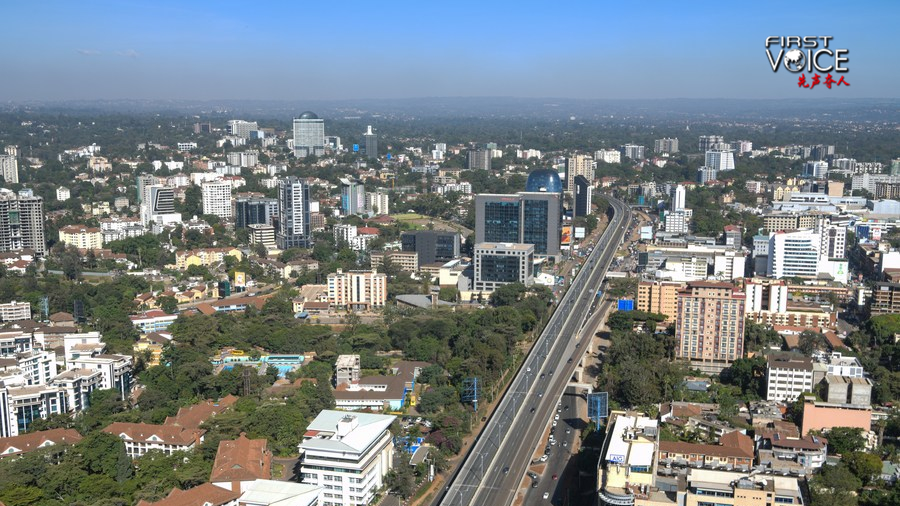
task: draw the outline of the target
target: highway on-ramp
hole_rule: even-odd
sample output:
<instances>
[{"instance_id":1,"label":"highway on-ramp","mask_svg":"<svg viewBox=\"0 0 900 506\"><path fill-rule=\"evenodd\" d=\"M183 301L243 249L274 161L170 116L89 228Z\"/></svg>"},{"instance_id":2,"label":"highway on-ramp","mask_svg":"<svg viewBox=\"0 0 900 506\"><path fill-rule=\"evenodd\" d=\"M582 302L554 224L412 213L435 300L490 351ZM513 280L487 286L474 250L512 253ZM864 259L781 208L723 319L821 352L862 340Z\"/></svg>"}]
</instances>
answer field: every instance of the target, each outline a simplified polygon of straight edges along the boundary
<instances>
[{"instance_id":1,"label":"highway on-ramp","mask_svg":"<svg viewBox=\"0 0 900 506\"><path fill-rule=\"evenodd\" d=\"M596 300L598 290L630 223L632 211L625 203L607 196L613 212L610 222L563 297L544 330L532 348L485 427L446 486L432 504L443 506L483 505L502 506L511 504L527 467L562 394L572 376L589 339L578 339L580 329Z\"/></svg>"}]
</instances>

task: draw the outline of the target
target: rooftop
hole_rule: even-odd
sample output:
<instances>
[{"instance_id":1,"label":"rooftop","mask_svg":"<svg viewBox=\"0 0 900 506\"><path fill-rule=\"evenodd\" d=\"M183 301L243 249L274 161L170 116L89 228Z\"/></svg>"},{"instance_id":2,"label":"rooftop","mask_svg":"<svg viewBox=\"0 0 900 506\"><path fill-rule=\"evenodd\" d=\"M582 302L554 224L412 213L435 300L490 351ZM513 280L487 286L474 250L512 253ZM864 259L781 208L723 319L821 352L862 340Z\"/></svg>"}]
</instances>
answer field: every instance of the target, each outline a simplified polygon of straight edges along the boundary
<instances>
[{"instance_id":1,"label":"rooftop","mask_svg":"<svg viewBox=\"0 0 900 506\"><path fill-rule=\"evenodd\" d=\"M337 452L356 453L362 453L381 436L395 420L396 416L364 413L349 413L344 411L328 410L323 410L309 425L300 446L302 450L317 450Z\"/></svg>"},{"instance_id":2,"label":"rooftop","mask_svg":"<svg viewBox=\"0 0 900 506\"><path fill-rule=\"evenodd\" d=\"M259 439L249 440L243 432L237 440L220 440L209 482L251 481L258 479L269 479L271 474L272 453L267 450L267 439Z\"/></svg>"}]
</instances>

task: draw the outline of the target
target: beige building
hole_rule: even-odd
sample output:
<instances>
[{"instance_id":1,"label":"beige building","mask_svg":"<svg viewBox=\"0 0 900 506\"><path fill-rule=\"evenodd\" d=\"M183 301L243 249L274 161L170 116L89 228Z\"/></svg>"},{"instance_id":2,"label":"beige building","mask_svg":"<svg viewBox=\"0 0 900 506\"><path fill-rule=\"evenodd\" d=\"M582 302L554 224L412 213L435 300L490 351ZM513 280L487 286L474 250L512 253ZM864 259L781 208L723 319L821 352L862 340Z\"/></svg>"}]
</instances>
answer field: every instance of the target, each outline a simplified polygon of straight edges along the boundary
<instances>
[{"instance_id":1,"label":"beige building","mask_svg":"<svg viewBox=\"0 0 900 506\"><path fill-rule=\"evenodd\" d=\"M775 232L787 230L794 230L811 228L815 228L820 216L807 213L774 213L763 216L763 224L766 231Z\"/></svg>"},{"instance_id":2,"label":"beige building","mask_svg":"<svg viewBox=\"0 0 900 506\"><path fill-rule=\"evenodd\" d=\"M653 491L658 462L658 422L641 414L629 415L623 412L612 412L598 467L598 504L603 506L642 505L655 504Z\"/></svg>"},{"instance_id":3,"label":"beige building","mask_svg":"<svg viewBox=\"0 0 900 506\"><path fill-rule=\"evenodd\" d=\"M418 253L414 252L392 251L387 251L383 252L374 252L370 254L371 262L371 268L381 270L386 258L389 260L393 266L398 268L402 271L409 272L416 272L419 270Z\"/></svg>"},{"instance_id":4,"label":"beige building","mask_svg":"<svg viewBox=\"0 0 900 506\"><path fill-rule=\"evenodd\" d=\"M190 265L197 265L209 267L224 261L226 256L233 256L237 261L241 261L243 257L242 252L236 248L206 248L186 251L176 253L176 269L181 270L187 269Z\"/></svg>"},{"instance_id":5,"label":"beige building","mask_svg":"<svg viewBox=\"0 0 900 506\"><path fill-rule=\"evenodd\" d=\"M329 274L327 278L328 292L328 302L332 307L345 308L352 310L365 310L384 307L387 296L387 276L374 270L368 271L355 271L344 272L339 268L336 273Z\"/></svg>"},{"instance_id":6,"label":"beige building","mask_svg":"<svg viewBox=\"0 0 900 506\"><path fill-rule=\"evenodd\" d=\"M727 367L735 360L743 357L744 341L745 294L738 291L731 283L715 282L690 282L686 288L678 292L678 296L675 327L675 336L677 340L676 357L690 361L692 367L696 367L707 373L717 374Z\"/></svg>"},{"instance_id":7,"label":"beige building","mask_svg":"<svg viewBox=\"0 0 900 506\"><path fill-rule=\"evenodd\" d=\"M668 316L664 323L669 324L674 323L677 310L677 292L685 287L684 283L657 281L655 282L642 282L638 284L637 309L641 311L663 314Z\"/></svg>"},{"instance_id":8,"label":"beige building","mask_svg":"<svg viewBox=\"0 0 900 506\"><path fill-rule=\"evenodd\" d=\"M251 224L247 226L250 232L250 245L262 244L267 250L276 250L275 229L272 225L262 224Z\"/></svg>"},{"instance_id":9,"label":"beige building","mask_svg":"<svg viewBox=\"0 0 900 506\"><path fill-rule=\"evenodd\" d=\"M84 225L71 225L59 229L59 241L65 244L73 246L79 249L101 249L103 245L103 235L100 228L88 227Z\"/></svg>"},{"instance_id":10,"label":"beige building","mask_svg":"<svg viewBox=\"0 0 900 506\"><path fill-rule=\"evenodd\" d=\"M745 473L699 469L688 469L683 506L702 506L714 504L718 506L752 506L799 505L804 504L800 483L794 477L763 475L752 475ZM679 489L679 495L683 492Z\"/></svg>"},{"instance_id":11,"label":"beige building","mask_svg":"<svg viewBox=\"0 0 900 506\"><path fill-rule=\"evenodd\" d=\"M579 154L566 158L566 184L565 189L569 192L574 192L574 180L576 176L580 175L584 177L589 181L593 181L595 164L594 160L591 156Z\"/></svg>"}]
</instances>

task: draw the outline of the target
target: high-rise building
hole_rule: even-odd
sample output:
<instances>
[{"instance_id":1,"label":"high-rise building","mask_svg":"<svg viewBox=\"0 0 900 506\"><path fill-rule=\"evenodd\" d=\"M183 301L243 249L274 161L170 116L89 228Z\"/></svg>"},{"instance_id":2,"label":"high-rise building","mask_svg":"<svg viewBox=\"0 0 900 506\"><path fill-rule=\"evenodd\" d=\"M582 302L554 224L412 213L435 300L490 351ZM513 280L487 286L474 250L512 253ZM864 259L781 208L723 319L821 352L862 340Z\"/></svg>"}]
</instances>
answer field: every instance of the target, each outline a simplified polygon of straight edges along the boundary
<instances>
[{"instance_id":1,"label":"high-rise building","mask_svg":"<svg viewBox=\"0 0 900 506\"><path fill-rule=\"evenodd\" d=\"M566 190L570 192L574 192L574 181L575 177L580 175L592 182L594 178L594 173L595 165L592 156L578 154L574 156L566 158Z\"/></svg>"},{"instance_id":2,"label":"high-rise building","mask_svg":"<svg viewBox=\"0 0 900 506\"><path fill-rule=\"evenodd\" d=\"M617 150L612 149L604 150L599 150L594 153L594 158L599 162L608 163L612 163L616 164L621 163L621 152Z\"/></svg>"},{"instance_id":3,"label":"high-rise building","mask_svg":"<svg viewBox=\"0 0 900 506\"><path fill-rule=\"evenodd\" d=\"M255 167L258 163L259 155L258 151L250 150L251 151L235 152L231 152L226 155L226 160L229 165L241 167Z\"/></svg>"},{"instance_id":4,"label":"high-rise building","mask_svg":"<svg viewBox=\"0 0 900 506\"><path fill-rule=\"evenodd\" d=\"M709 150L717 149L725 143L723 136L713 135L701 135L699 139L698 147L700 152L705 152Z\"/></svg>"},{"instance_id":5,"label":"high-rise building","mask_svg":"<svg viewBox=\"0 0 900 506\"><path fill-rule=\"evenodd\" d=\"M294 148L294 156L300 158L308 156L322 156L325 152L324 120L320 119L314 112L306 111L293 120Z\"/></svg>"},{"instance_id":6,"label":"high-rise building","mask_svg":"<svg viewBox=\"0 0 900 506\"><path fill-rule=\"evenodd\" d=\"M575 191L574 192L574 204L573 217L585 216L591 213L592 199L592 194L593 188L590 181L582 175L577 175L574 180Z\"/></svg>"},{"instance_id":7,"label":"high-rise building","mask_svg":"<svg viewBox=\"0 0 900 506\"><path fill-rule=\"evenodd\" d=\"M376 159L378 156L378 147L377 136L374 132L371 125L367 125L367 130L365 134L363 134L363 144L365 152L366 157L370 159Z\"/></svg>"},{"instance_id":8,"label":"high-rise building","mask_svg":"<svg viewBox=\"0 0 900 506\"><path fill-rule=\"evenodd\" d=\"M354 310L367 310L379 307L384 307L387 296L387 278L385 274L374 271L356 270L344 272L339 268L336 273L332 273L327 275L328 301L332 307Z\"/></svg>"},{"instance_id":9,"label":"high-rise building","mask_svg":"<svg viewBox=\"0 0 900 506\"><path fill-rule=\"evenodd\" d=\"M677 138L662 138L654 141L654 151L658 153L662 153L671 154L676 153L679 151Z\"/></svg>"},{"instance_id":10,"label":"high-rise building","mask_svg":"<svg viewBox=\"0 0 900 506\"><path fill-rule=\"evenodd\" d=\"M447 262L460 256L461 243L460 234L456 232L446 231L426 231L414 231L401 233L401 249L405 252L415 252L418 256L418 265L426 265L441 262Z\"/></svg>"},{"instance_id":11,"label":"high-rise building","mask_svg":"<svg viewBox=\"0 0 900 506\"><path fill-rule=\"evenodd\" d=\"M174 194L174 190L172 187L156 184L143 187L145 199L141 206L143 225L148 225L152 222L163 223L167 223L171 221L170 216L176 215L174 203L175 199Z\"/></svg>"},{"instance_id":12,"label":"high-rise building","mask_svg":"<svg viewBox=\"0 0 900 506\"><path fill-rule=\"evenodd\" d=\"M682 185L677 185L674 190L672 210L677 211L684 210L686 205L686 188Z\"/></svg>"},{"instance_id":13,"label":"high-rise building","mask_svg":"<svg viewBox=\"0 0 900 506\"><path fill-rule=\"evenodd\" d=\"M242 120L229 120L227 126L228 130L231 135L245 139L250 139L250 132L259 130L257 122L250 122Z\"/></svg>"},{"instance_id":14,"label":"high-rise building","mask_svg":"<svg viewBox=\"0 0 900 506\"><path fill-rule=\"evenodd\" d=\"M139 205L149 198L149 192L148 187L159 183L159 180L153 175L142 174L137 176L136 181L136 196L138 205Z\"/></svg>"},{"instance_id":15,"label":"high-rise building","mask_svg":"<svg viewBox=\"0 0 900 506\"><path fill-rule=\"evenodd\" d=\"M669 324L674 323L677 312L677 294L679 290L684 289L684 283L661 281L643 282L638 283L637 310L642 311L666 315L665 324Z\"/></svg>"},{"instance_id":16,"label":"high-rise building","mask_svg":"<svg viewBox=\"0 0 900 506\"><path fill-rule=\"evenodd\" d=\"M745 295L737 290L732 284L719 282L690 282L686 288L678 292L675 334L677 342L676 357L690 361L692 366L708 373L717 373L731 364L734 360L742 358L744 349L744 329Z\"/></svg>"},{"instance_id":17,"label":"high-rise building","mask_svg":"<svg viewBox=\"0 0 900 506\"><path fill-rule=\"evenodd\" d=\"M481 194L476 196L476 243L486 242L534 244L534 254L545 256L557 256L560 251L561 213L560 195L556 193L536 192L522 192L512 195Z\"/></svg>"},{"instance_id":18,"label":"high-rise building","mask_svg":"<svg viewBox=\"0 0 900 506\"><path fill-rule=\"evenodd\" d=\"M2 177L6 183L19 183L18 172L18 164L16 156L9 154L0 154L0 177Z\"/></svg>"},{"instance_id":19,"label":"high-rise building","mask_svg":"<svg viewBox=\"0 0 900 506\"><path fill-rule=\"evenodd\" d=\"M718 171L714 168L706 166L701 166L698 170L697 175L698 173L697 182L700 184L705 184L711 181L717 181Z\"/></svg>"},{"instance_id":20,"label":"high-rise building","mask_svg":"<svg viewBox=\"0 0 900 506\"><path fill-rule=\"evenodd\" d=\"M666 212L664 218L664 228L667 233L682 234L686 234L690 233L690 226L692 215L692 209L681 209L681 210Z\"/></svg>"},{"instance_id":21,"label":"high-rise building","mask_svg":"<svg viewBox=\"0 0 900 506\"><path fill-rule=\"evenodd\" d=\"M821 253L821 235L812 229L805 230L781 231L770 234L769 245L768 265L767 272L769 276L778 279L786 277L816 278L819 271L819 264Z\"/></svg>"},{"instance_id":22,"label":"high-rise building","mask_svg":"<svg viewBox=\"0 0 900 506\"><path fill-rule=\"evenodd\" d=\"M489 150L478 148L480 149L470 150L467 154L467 166L468 170L491 170L491 153Z\"/></svg>"},{"instance_id":23,"label":"high-rise building","mask_svg":"<svg viewBox=\"0 0 900 506\"><path fill-rule=\"evenodd\" d=\"M474 290L480 292L491 292L503 285L511 283L521 283L527 286L533 285L533 261L536 248L531 244L501 243L480 243L475 245L474 254Z\"/></svg>"},{"instance_id":24,"label":"high-rise building","mask_svg":"<svg viewBox=\"0 0 900 506\"><path fill-rule=\"evenodd\" d=\"M263 225L272 224L274 218L278 213L278 207L279 203L278 199L257 197L240 197L235 200L234 205L235 228L244 228L252 225L261 224Z\"/></svg>"},{"instance_id":25,"label":"high-rise building","mask_svg":"<svg viewBox=\"0 0 900 506\"><path fill-rule=\"evenodd\" d=\"M307 248L312 246L310 226L310 190L307 182L293 176L278 180L278 199L279 203L276 241L278 248L283 250L296 247Z\"/></svg>"},{"instance_id":26,"label":"high-rise building","mask_svg":"<svg viewBox=\"0 0 900 506\"><path fill-rule=\"evenodd\" d=\"M714 169L719 172L731 170L735 169L734 160L734 153L729 149L723 149L719 150L712 150L706 151L705 158L705 166Z\"/></svg>"},{"instance_id":27,"label":"high-rise building","mask_svg":"<svg viewBox=\"0 0 900 506\"><path fill-rule=\"evenodd\" d=\"M385 215L390 214L389 207L389 196L387 193L379 192L368 192L364 194L366 203L365 208L367 212L373 215Z\"/></svg>"},{"instance_id":28,"label":"high-rise building","mask_svg":"<svg viewBox=\"0 0 900 506\"><path fill-rule=\"evenodd\" d=\"M217 216L222 219L230 219L232 211L231 198L231 191L232 187L230 183L225 181L217 180L202 183L201 188L203 214Z\"/></svg>"},{"instance_id":29,"label":"high-rise building","mask_svg":"<svg viewBox=\"0 0 900 506\"><path fill-rule=\"evenodd\" d=\"M644 159L645 151L645 146L630 144L626 144L621 147L621 152L624 157L634 160L640 160Z\"/></svg>"},{"instance_id":30,"label":"high-rise building","mask_svg":"<svg viewBox=\"0 0 900 506\"><path fill-rule=\"evenodd\" d=\"M363 213L366 207L366 194L363 185L356 181L346 178L341 178L341 211L344 216L349 216Z\"/></svg>"},{"instance_id":31,"label":"high-rise building","mask_svg":"<svg viewBox=\"0 0 900 506\"><path fill-rule=\"evenodd\" d=\"M818 179L826 179L828 175L828 163L825 161L809 161L804 164L803 176Z\"/></svg>"},{"instance_id":32,"label":"high-rise building","mask_svg":"<svg viewBox=\"0 0 900 506\"><path fill-rule=\"evenodd\" d=\"M30 249L34 251L36 256L43 256L46 252L46 247L44 225L43 200L41 196L34 196L31 190L22 190L18 194L7 189L0 189L0 251L18 251L24 249Z\"/></svg>"}]
</instances>

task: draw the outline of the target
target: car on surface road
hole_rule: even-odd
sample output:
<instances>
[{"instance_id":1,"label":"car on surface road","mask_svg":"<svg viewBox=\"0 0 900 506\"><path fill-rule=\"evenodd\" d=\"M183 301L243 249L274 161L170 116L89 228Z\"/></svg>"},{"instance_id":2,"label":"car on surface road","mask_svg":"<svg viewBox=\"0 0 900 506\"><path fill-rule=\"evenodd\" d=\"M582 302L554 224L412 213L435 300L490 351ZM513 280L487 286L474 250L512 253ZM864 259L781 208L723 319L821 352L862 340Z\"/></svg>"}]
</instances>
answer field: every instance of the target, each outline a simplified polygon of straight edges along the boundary
<instances>
[{"instance_id":1,"label":"car on surface road","mask_svg":"<svg viewBox=\"0 0 900 506\"><path fill-rule=\"evenodd\" d=\"M508 474L509 470L510 470L509 466L505 466L502 471L504 474Z\"/></svg>"},{"instance_id":2,"label":"car on surface road","mask_svg":"<svg viewBox=\"0 0 900 506\"><path fill-rule=\"evenodd\" d=\"M545 462L548 460L549 456L546 454L544 455L542 455L539 459L540 462Z\"/></svg>"},{"instance_id":3,"label":"car on surface road","mask_svg":"<svg viewBox=\"0 0 900 506\"><path fill-rule=\"evenodd\" d=\"M546 499L545 500L549 498L549 492L545 492L542 497L544 498L542 499Z\"/></svg>"},{"instance_id":4,"label":"car on surface road","mask_svg":"<svg viewBox=\"0 0 900 506\"><path fill-rule=\"evenodd\" d=\"M553 474L552 477L553 480L557 480L558 479L558 475L557 474Z\"/></svg>"}]
</instances>

